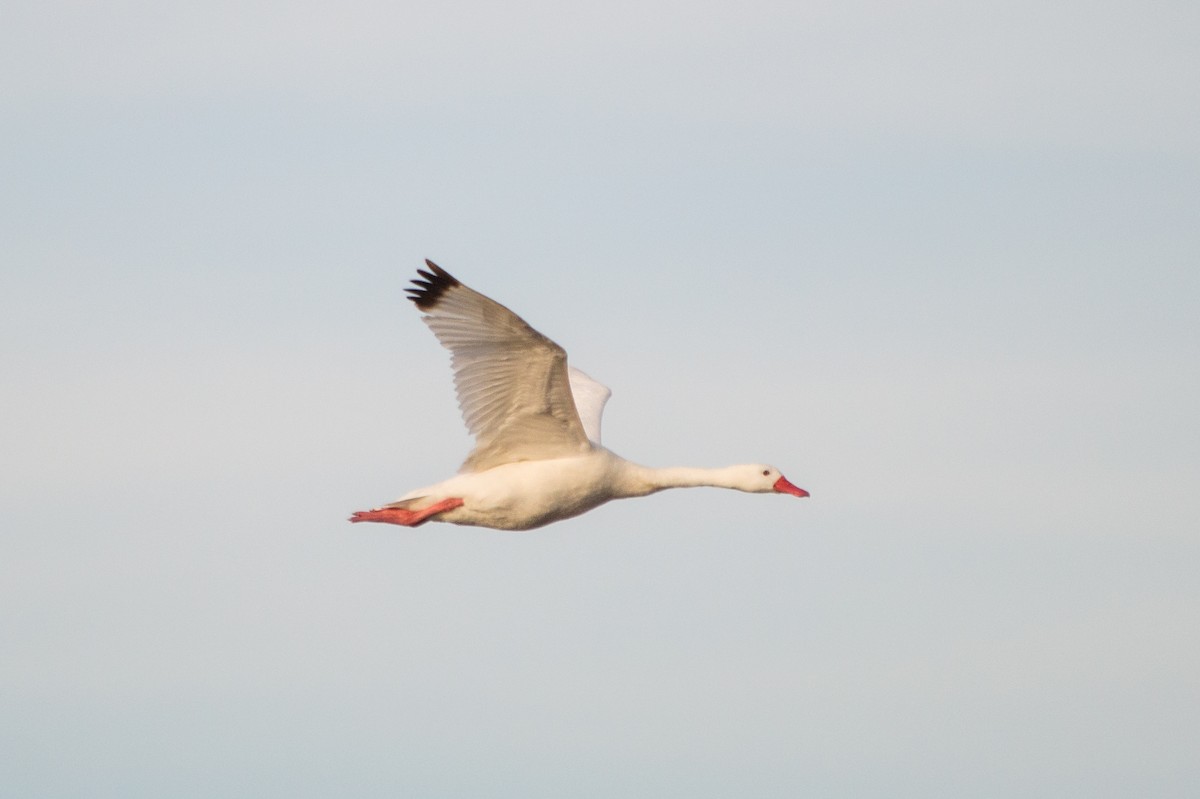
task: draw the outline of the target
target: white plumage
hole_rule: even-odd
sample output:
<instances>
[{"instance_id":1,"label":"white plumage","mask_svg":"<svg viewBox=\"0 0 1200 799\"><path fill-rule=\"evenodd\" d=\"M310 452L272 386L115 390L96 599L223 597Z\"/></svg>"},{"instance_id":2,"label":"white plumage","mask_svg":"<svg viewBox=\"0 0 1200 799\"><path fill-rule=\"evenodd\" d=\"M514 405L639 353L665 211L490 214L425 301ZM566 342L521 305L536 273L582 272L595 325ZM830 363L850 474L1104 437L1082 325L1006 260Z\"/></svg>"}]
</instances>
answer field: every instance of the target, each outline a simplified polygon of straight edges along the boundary
<instances>
[{"instance_id":1,"label":"white plumage","mask_svg":"<svg viewBox=\"0 0 1200 799\"><path fill-rule=\"evenodd\" d=\"M808 496L770 466L755 464L714 469L675 468L653 469L624 460L601 446L601 417L611 390L569 365L565 351L505 307L466 286L428 260L429 271L420 270L409 295L440 342L451 352L455 386L464 421L477 443L457 475L437 484L418 489L383 507L354 513L351 522L372 521L415 526L429 520L513 530L529 529L583 513L611 499L646 495L666 488L708 485L759 493L772 492Z\"/></svg>"}]
</instances>

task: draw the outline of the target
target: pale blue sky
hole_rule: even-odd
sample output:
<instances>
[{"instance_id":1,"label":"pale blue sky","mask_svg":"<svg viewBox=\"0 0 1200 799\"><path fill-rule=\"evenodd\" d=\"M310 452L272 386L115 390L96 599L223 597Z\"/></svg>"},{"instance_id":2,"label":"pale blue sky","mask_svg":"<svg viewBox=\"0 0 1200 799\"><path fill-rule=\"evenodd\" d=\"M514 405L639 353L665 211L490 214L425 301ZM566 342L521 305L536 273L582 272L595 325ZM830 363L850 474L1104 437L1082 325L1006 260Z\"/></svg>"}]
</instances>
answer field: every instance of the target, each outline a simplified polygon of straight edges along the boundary
<instances>
[{"instance_id":1,"label":"pale blue sky","mask_svg":"<svg viewBox=\"0 0 1200 799\"><path fill-rule=\"evenodd\" d=\"M9 3L0 26L0 276L0 794L27 797L729 797L1194 796L1200 788L1200 424L1200 12L1194 3L344 3ZM535 533L347 525L346 515L453 472L470 445L454 404L448 360L401 293L425 256L521 314L612 390L604 437L619 454L652 465L771 461L814 496L805 501L697 489L615 504Z\"/></svg>"}]
</instances>

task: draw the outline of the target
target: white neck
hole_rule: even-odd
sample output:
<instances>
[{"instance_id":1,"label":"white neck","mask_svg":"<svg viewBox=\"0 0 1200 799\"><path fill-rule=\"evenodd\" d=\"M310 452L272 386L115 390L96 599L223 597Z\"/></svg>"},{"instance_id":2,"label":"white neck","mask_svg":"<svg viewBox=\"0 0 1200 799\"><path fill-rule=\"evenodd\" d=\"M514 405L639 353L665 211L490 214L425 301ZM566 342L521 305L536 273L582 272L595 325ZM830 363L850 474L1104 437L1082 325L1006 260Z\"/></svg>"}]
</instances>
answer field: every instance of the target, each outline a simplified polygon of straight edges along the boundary
<instances>
[{"instance_id":1,"label":"white neck","mask_svg":"<svg viewBox=\"0 0 1200 799\"><path fill-rule=\"evenodd\" d=\"M631 497L640 496L672 488L699 487L715 487L744 490L734 479L735 467L710 468L680 467L652 468L626 461L622 495Z\"/></svg>"}]
</instances>

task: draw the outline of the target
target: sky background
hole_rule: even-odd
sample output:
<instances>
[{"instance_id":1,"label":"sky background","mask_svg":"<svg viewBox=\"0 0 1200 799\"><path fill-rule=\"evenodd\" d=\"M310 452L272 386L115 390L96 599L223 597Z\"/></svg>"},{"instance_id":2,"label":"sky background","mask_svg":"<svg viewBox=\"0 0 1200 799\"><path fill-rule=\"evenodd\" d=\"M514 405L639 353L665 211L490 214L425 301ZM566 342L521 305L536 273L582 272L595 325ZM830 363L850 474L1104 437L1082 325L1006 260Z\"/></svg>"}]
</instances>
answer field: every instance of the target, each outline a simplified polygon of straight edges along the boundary
<instances>
[{"instance_id":1,"label":"sky background","mask_svg":"<svg viewBox=\"0 0 1200 799\"><path fill-rule=\"evenodd\" d=\"M15 2L5 5L0 32L0 795L28 797L1129 797L1191 797L1200 792L1200 222L1200 7L1193 2L438 2ZM605 444L650 466L773 462L812 499L695 489L615 504L533 533L346 524L346 516L453 473L471 445L455 407L448 359L402 293L426 256L520 314L611 389Z\"/></svg>"}]
</instances>

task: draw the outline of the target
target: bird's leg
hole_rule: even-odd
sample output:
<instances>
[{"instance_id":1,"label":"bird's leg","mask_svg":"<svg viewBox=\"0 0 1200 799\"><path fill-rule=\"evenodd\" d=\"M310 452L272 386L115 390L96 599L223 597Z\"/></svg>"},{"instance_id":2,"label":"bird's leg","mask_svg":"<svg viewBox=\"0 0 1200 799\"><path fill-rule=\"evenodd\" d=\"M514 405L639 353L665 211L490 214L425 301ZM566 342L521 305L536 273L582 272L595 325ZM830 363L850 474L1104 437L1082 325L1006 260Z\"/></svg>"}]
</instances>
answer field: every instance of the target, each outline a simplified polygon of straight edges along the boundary
<instances>
[{"instance_id":1,"label":"bird's leg","mask_svg":"<svg viewBox=\"0 0 1200 799\"><path fill-rule=\"evenodd\" d=\"M417 527L435 515L462 506L465 502L460 498L447 498L430 506L417 510L412 510L401 508L381 508L356 512L348 520L352 522L374 522L387 523L411 527Z\"/></svg>"}]
</instances>

